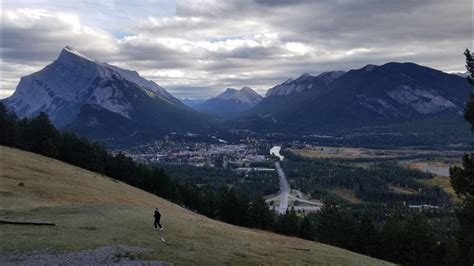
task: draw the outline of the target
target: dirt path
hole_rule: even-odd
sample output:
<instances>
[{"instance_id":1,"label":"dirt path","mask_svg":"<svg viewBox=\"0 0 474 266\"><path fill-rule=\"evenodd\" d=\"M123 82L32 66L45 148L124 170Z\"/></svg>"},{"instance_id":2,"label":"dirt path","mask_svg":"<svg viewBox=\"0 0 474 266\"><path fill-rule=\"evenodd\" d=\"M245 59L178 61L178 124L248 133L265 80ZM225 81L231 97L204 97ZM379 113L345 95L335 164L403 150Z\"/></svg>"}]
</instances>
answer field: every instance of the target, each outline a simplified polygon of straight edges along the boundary
<instances>
[{"instance_id":1,"label":"dirt path","mask_svg":"<svg viewBox=\"0 0 474 266\"><path fill-rule=\"evenodd\" d=\"M105 246L94 249L85 250L81 251L64 253L44 252L39 252L32 254L0 254L0 264L3 265L107 265L111 264L142 265L172 265L165 262L159 261L146 261L135 259L136 255L147 252L147 249L122 245L114 245L110 246Z\"/></svg>"}]
</instances>

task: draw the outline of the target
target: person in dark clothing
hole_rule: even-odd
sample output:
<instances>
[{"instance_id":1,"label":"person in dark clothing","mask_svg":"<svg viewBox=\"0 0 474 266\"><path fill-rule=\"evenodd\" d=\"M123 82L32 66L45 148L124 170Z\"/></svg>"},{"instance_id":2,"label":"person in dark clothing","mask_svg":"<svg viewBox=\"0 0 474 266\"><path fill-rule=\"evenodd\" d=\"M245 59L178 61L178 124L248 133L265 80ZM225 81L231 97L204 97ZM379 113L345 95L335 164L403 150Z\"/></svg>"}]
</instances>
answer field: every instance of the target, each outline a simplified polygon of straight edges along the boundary
<instances>
[{"instance_id":1,"label":"person in dark clothing","mask_svg":"<svg viewBox=\"0 0 474 266\"><path fill-rule=\"evenodd\" d=\"M160 224L160 220L161 216L160 211L159 213L158 208L155 208L154 214L155 222L154 220L154 225L155 229L160 228L160 230L163 230L164 227Z\"/></svg>"}]
</instances>

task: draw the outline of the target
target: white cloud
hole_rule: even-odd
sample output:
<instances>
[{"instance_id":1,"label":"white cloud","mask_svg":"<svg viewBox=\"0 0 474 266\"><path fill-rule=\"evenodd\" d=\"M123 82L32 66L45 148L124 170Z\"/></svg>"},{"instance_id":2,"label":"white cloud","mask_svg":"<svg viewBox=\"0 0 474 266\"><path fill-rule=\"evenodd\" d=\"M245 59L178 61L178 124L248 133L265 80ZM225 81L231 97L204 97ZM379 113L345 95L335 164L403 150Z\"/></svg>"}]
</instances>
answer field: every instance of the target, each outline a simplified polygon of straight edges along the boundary
<instances>
[{"instance_id":1,"label":"white cloud","mask_svg":"<svg viewBox=\"0 0 474 266\"><path fill-rule=\"evenodd\" d=\"M1 32L2 36L2 58L1 97L5 96L14 89L20 77L38 70L54 60L65 45L70 45L92 58L135 70L180 96L204 97L213 95L227 87L252 86L262 93L271 86L305 72L316 74L323 71L356 69L370 63L380 64L390 61L409 61L448 71L464 71L462 53L465 47L472 46L471 33L472 29L470 1L462 0L456 5L443 0L395 1L385 3L370 0L320 1L267 1L263 0L221 1L181 1L163 0L126 3L111 0L94 3L49 0L27 1L23 0L13 1L6 0L3 7Z\"/></svg>"}]
</instances>

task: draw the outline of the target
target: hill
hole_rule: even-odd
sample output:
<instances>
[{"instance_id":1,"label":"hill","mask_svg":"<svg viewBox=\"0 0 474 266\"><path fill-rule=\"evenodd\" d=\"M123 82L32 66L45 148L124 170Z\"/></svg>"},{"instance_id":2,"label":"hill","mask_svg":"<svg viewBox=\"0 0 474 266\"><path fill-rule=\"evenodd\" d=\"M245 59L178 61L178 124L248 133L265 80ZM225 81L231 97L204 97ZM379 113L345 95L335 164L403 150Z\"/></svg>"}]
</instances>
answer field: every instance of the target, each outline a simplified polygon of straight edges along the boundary
<instances>
[{"instance_id":1,"label":"hill","mask_svg":"<svg viewBox=\"0 0 474 266\"><path fill-rule=\"evenodd\" d=\"M10 148L0 147L0 159L2 163L0 174L0 219L12 221L31 221L54 222L58 226L8 225L2 224L2 236L0 240L0 250L5 253L27 253L40 250L55 251L61 252L87 249L116 244L145 248L150 252L141 255L127 254L144 259L152 259L180 264L302 264L375 265L387 263L345 250L313 242L235 226L212 220L180 207L163 199L107 177L42 156ZM168 247L159 242L159 234L152 228L153 210L157 206L163 215L162 223L165 227L165 238L172 244Z\"/></svg>"}]
</instances>

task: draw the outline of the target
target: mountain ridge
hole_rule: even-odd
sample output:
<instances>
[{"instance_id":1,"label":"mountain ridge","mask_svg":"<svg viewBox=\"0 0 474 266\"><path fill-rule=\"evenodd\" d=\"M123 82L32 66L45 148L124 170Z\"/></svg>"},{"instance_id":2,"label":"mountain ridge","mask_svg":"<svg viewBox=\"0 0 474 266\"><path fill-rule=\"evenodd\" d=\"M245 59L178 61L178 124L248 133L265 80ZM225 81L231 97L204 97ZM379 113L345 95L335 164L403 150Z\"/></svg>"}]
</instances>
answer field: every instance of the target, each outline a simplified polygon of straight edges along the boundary
<instances>
[{"instance_id":1,"label":"mountain ridge","mask_svg":"<svg viewBox=\"0 0 474 266\"><path fill-rule=\"evenodd\" d=\"M320 131L335 129L348 129L366 126L390 124L435 117L439 116L451 119L461 114L468 96L472 89L468 83L461 77L412 63L404 63L390 62L380 66L370 65L344 72L326 72L317 76L303 75L296 79L290 79L270 89L265 98L253 108L240 117L229 123L230 127L245 128L260 130L280 130L284 132L299 132L312 133ZM245 119L252 122L246 124Z\"/></svg>"},{"instance_id":2,"label":"mountain ridge","mask_svg":"<svg viewBox=\"0 0 474 266\"><path fill-rule=\"evenodd\" d=\"M97 60L93 60L67 45L61 52L58 58L41 70L22 78L13 95L3 100L9 109L14 111L19 117L30 117L42 112L47 113L54 124L59 127L69 129L88 137L97 138L108 137L107 132L117 133L122 130L113 131L108 127L104 127L101 123L108 122L100 119L111 115L102 115L108 112L123 123L128 124L130 128L122 133L126 135L138 130L150 133L178 130L200 130L208 127L207 118L191 109L154 82L143 78L135 71L126 70ZM107 123L113 128L115 123ZM96 134L102 132L107 134ZM119 123L114 126L119 127Z\"/></svg>"},{"instance_id":3,"label":"mountain ridge","mask_svg":"<svg viewBox=\"0 0 474 266\"><path fill-rule=\"evenodd\" d=\"M200 111L226 117L236 115L244 111L248 110L258 104L263 98L263 97L249 87L244 87L239 90L232 88L228 88L223 92L218 95L207 100L202 103L195 105L193 108Z\"/></svg>"}]
</instances>

